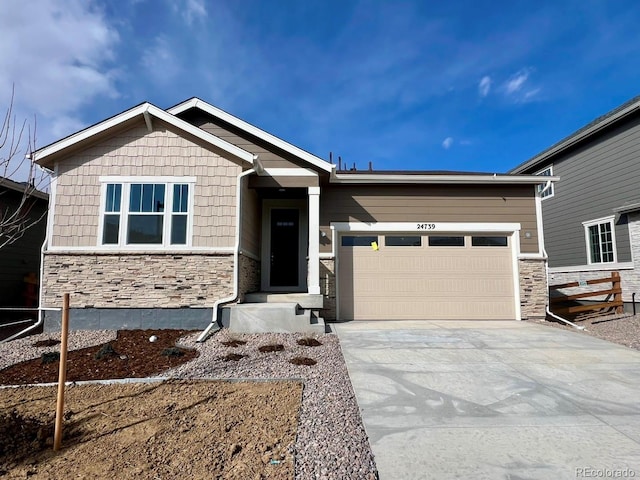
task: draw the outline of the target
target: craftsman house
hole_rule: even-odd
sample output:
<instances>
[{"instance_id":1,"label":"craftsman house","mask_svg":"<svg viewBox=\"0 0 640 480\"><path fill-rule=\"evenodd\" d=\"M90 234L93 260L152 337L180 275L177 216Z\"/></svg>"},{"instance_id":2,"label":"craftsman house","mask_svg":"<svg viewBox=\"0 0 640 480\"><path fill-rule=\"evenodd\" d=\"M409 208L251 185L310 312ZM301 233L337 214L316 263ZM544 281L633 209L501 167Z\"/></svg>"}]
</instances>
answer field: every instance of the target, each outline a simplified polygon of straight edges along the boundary
<instances>
[{"instance_id":1,"label":"craftsman house","mask_svg":"<svg viewBox=\"0 0 640 480\"><path fill-rule=\"evenodd\" d=\"M581 281L608 276L615 271L619 272L622 280L623 300L630 303L633 292L640 292L640 194L638 187L640 180L640 97L637 97L604 115L512 170L514 174L558 175L562 181L541 188L545 243L549 259L549 280L551 284Z\"/></svg>"},{"instance_id":2,"label":"craftsman house","mask_svg":"<svg viewBox=\"0 0 640 480\"><path fill-rule=\"evenodd\" d=\"M74 328L204 328L211 322L236 322L251 330L250 323L270 322L277 307L291 307L288 329L322 326L322 319L495 319L518 320L545 316L546 284L538 176L428 172L340 171L336 166L195 97L165 111L147 102L36 151L35 160L53 173L42 292L45 307L60 306L63 293L70 292ZM47 311L47 322L57 325L60 313Z\"/></svg>"}]
</instances>

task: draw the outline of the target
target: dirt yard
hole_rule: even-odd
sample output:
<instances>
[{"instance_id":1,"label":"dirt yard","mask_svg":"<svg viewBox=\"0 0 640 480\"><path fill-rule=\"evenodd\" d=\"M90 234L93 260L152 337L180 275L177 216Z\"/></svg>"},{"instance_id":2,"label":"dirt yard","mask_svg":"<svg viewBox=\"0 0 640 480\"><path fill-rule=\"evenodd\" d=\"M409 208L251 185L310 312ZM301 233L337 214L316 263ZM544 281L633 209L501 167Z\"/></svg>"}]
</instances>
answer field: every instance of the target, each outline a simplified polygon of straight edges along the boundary
<instances>
[{"instance_id":1,"label":"dirt yard","mask_svg":"<svg viewBox=\"0 0 640 480\"><path fill-rule=\"evenodd\" d=\"M302 383L293 381L242 382L186 380L146 383L79 384L66 387L64 446L58 453L52 451L56 387L24 385L57 381L59 342L41 340L37 347L43 356L0 370L0 384L25 386L0 389L0 477L46 479L91 478L129 478L160 479L193 478L256 479L294 479L294 461L292 449L295 442L302 396ZM197 351L176 347L175 342L185 331L119 331L116 340L100 345L69 352L68 381L139 377L155 375L198 357ZM148 342L151 335L159 337L155 342Z\"/></svg>"},{"instance_id":2,"label":"dirt yard","mask_svg":"<svg viewBox=\"0 0 640 480\"><path fill-rule=\"evenodd\" d=\"M246 383L217 381L170 381L166 382L108 385L78 385L67 388L63 448L57 452L52 452L52 446L56 391L54 387L27 386L3 389L0 394L0 476L7 478L61 479L78 478L134 478L173 479L178 478L277 479L292 479L294 475L293 457L289 449L294 443L301 400L302 384L295 382Z\"/></svg>"}]
</instances>

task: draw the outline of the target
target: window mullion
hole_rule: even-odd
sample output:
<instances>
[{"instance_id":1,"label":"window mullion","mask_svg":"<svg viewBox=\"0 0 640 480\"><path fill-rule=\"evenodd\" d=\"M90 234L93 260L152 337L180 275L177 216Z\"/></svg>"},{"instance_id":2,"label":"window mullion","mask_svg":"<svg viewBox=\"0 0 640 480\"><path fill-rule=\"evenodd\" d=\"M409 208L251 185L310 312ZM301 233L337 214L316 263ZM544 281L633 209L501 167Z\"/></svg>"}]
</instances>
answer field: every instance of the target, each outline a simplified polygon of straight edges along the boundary
<instances>
[{"instance_id":1,"label":"window mullion","mask_svg":"<svg viewBox=\"0 0 640 480\"><path fill-rule=\"evenodd\" d=\"M119 233L119 245L122 246L127 245L127 237L129 218L130 194L130 183L124 183L122 189L121 214L121 229Z\"/></svg>"},{"instance_id":2,"label":"window mullion","mask_svg":"<svg viewBox=\"0 0 640 480\"><path fill-rule=\"evenodd\" d=\"M163 246L166 247L171 244L171 225L173 205L173 185L168 182L165 186L165 198L166 196L165 206L163 214Z\"/></svg>"}]
</instances>

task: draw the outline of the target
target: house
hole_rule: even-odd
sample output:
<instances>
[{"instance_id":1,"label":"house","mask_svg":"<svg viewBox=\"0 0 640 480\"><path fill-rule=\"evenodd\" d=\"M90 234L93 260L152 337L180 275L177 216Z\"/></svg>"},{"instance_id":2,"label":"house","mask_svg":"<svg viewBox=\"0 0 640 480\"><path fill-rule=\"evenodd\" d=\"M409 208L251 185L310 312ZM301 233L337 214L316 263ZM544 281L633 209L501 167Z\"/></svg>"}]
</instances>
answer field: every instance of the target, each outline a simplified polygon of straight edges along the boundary
<instances>
[{"instance_id":1,"label":"house","mask_svg":"<svg viewBox=\"0 0 640 480\"><path fill-rule=\"evenodd\" d=\"M631 302L633 292L640 292L640 193L638 189L640 177L640 97L636 97L610 112L600 117L512 170L513 174L560 176L561 181L541 189L545 244L549 260L549 283L556 284L605 277L617 270L621 276L624 302Z\"/></svg>"},{"instance_id":2,"label":"house","mask_svg":"<svg viewBox=\"0 0 640 480\"><path fill-rule=\"evenodd\" d=\"M281 314L269 303L294 305L299 324L328 320L391 319L500 319L517 320L545 317L546 277L537 176L427 172L340 171L336 166L195 97L165 111L147 102L38 150L34 159L53 174L42 292L46 308L60 306L64 292L71 293L73 323L84 328L204 328L212 322L260 322ZM46 322L58 326L59 312L46 312Z\"/></svg>"},{"instance_id":3,"label":"house","mask_svg":"<svg viewBox=\"0 0 640 480\"><path fill-rule=\"evenodd\" d=\"M0 176L0 220L6 219L18 212L22 212L18 223L20 232L11 233L15 240L4 245L6 237L0 234L0 308L16 307L37 306L37 287L34 291L35 295L27 295L27 286L25 278L37 284L40 270L41 250L45 237L48 194L23 184ZM11 317L6 311L1 317L6 318Z\"/></svg>"}]
</instances>

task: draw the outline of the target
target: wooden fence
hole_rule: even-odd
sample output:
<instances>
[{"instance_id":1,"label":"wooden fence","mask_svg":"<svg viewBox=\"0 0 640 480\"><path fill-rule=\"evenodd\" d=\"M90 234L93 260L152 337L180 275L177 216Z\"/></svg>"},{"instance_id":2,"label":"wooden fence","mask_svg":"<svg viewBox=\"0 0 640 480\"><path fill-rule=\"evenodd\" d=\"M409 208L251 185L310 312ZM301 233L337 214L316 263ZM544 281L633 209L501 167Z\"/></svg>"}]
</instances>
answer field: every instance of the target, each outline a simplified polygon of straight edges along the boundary
<instances>
[{"instance_id":1,"label":"wooden fence","mask_svg":"<svg viewBox=\"0 0 640 480\"><path fill-rule=\"evenodd\" d=\"M553 285L549 286L549 290L550 308L552 312L559 315L572 316L586 312L611 313L611 309L614 309L615 313L623 313L623 306L621 282L620 276L618 272L612 272L610 277L599 278L590 280ZM605 284L610 282L611 288L602 290L582 292L573 294L565 294L558 290L565 289L583 288L592 285ZM578 301L601 296L607 297L604 301L596 299L595 303L583 304L578 304Z\"/></svg>"}]
</instances>

